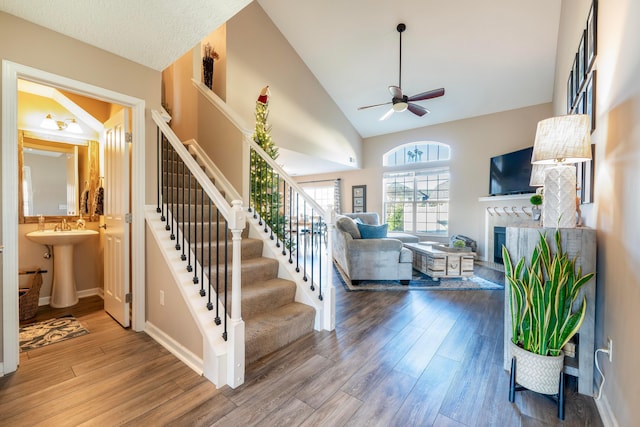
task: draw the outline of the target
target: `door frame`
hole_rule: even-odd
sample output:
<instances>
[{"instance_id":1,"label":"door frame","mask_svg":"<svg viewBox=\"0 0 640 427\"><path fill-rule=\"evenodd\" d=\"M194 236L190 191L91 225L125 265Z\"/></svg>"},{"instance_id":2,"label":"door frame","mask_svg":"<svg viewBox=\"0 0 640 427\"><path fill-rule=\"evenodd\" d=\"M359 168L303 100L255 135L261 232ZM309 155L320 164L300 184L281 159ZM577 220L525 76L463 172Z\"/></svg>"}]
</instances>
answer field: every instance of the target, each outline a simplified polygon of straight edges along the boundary
<instances>
[{"instance_id":1,"label":"door frame","mask_svg":"<svg viewBox=\"0 0 640 427\"><path fill-rule=\"evenodd\" d=\"M17 143L6 143L10 141L17 141L18 136L17 121L17 79L21 78L130 108L132 117L131 200L132 221L131 228L131 252L130 256L131 268L132 314L132 330L144 332L146 315L145 310L145 227L144 217L145 185L145 101L141 99L2 59L2 236L5 249L2 255L2 344L3 359L0 363L0 376L15 371L19 362L19 341L18 332L19 324L18 301L18 212L18 150Z\"/></svg>"}]
</instances>

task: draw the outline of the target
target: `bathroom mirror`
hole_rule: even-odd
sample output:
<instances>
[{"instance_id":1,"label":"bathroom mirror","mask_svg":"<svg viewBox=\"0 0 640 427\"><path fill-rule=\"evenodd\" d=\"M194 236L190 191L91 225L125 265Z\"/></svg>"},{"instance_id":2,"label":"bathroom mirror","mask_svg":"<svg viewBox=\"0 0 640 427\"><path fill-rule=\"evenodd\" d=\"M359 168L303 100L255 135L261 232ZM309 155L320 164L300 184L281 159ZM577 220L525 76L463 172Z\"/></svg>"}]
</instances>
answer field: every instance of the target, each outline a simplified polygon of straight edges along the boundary
<instances>
[{"instance_id":1,"label":"bathroom mirror","mask_svg":"<svg viewBox=\"0 0 640 427\"><path fill-rule=\"evenodd\" d=\"M38 216L42 214L47 222L56 222L66 218L77 218L81 214L88 221L97 220L93 203L97 189L100 184L98 179L99 147L97 141L54 141L43 139L29 133L19 131L19 180L20 184L19 201L19 219L21 223L33 223L38 221Z\"/></svg>"}]
</instances>

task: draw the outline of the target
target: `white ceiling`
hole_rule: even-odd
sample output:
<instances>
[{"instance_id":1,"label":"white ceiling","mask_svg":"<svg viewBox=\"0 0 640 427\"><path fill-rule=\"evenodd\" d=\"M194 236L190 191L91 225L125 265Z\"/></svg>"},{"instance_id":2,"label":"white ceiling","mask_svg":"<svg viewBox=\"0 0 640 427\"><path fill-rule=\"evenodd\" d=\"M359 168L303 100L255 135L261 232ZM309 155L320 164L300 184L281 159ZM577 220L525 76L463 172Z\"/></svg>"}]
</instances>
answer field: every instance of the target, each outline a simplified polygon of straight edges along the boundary
<instances>
[{"instance_id":1,"label":"white ceiling","mask_svg":"<svg viewBox=\"0 0 640 427\"><path fill-rule=\"evenodd\" d=\"M392 1L348 0L301 1L297 0L257 0L261 5L348 119L363 137L385 134L470 117L548 102L552 99L555 57L561 2L557 0L490 0L396 0ZM250 0L185 0L178 2L167 0L67 0L60 2L45 0L0 0L0 10L86 42L157 70L162 70L247 4ZM407 111L395 114L382 123L377 119L388 109L384 107L358 111L359 106L390 101L388 86L398 84L398 33L395 28L401 21L408 27L403 36L402 86L405 94L410 95L441 87L447 89L444 97L418 102L432 112L420 118Z\"/></svg>"}]
</instances>

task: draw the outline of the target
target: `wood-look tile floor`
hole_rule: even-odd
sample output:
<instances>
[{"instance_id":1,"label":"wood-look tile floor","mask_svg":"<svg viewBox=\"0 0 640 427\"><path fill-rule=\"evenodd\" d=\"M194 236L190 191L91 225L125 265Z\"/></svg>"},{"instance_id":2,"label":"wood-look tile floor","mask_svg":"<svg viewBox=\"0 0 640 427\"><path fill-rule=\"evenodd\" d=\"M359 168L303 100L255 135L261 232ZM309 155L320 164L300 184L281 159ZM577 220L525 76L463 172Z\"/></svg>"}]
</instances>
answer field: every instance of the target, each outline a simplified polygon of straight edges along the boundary
<instances>
[{"instance_id":1,"label":"wood-look tile floor","mask_svg":"<svg viewBox=\"0 0 640 427\"><path fill-rule=\"evenodd\" d=\"M314 333L248 367L245 384L235 389L227 387L218 389L184 365L145 334L123 329L102 310L102 301L96 297L88 298L69 310L53 310L42 307L36 321L68 313L74 314L91 332L87 335L21 354L18 372L0 378L0 425L17 426L49 425L54 426L96 425L169 426L489 426L602 426L593 399L568 390L565 422L558 421L554 404L548 399L530 392L518 392L514 405L508 402L509 375L502 368L502 331L503 291L421 291L349 293L337 286L336 331Z\"/></svg>"}]
</instances>

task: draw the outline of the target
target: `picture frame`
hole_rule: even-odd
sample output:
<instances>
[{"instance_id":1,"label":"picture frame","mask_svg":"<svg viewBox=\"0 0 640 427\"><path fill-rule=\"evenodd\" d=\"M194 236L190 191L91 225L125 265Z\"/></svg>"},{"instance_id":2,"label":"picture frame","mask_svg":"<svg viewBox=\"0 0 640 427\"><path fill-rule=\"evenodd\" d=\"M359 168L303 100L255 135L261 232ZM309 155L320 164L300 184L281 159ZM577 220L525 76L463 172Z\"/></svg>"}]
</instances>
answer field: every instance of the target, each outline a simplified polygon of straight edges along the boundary
<instances>
[{"instance_id":1,"label":"picture frame","mask_svg":"<svg viewBox=\"0 0 640 427\"><path fill-rule=\"evenodd\" d=\"M571 113L574 101L574 96L573 77L573 73L571 72L570 71L569 76L567 82L567 114Z\"/></svg>"},{"instance_id":2,"label":"picture frame","mask_svg":"<svg viewBox=\"0 0 640 427\"><path fill-rule=\"evenodd\" d=\"M577 169L581 169L581 183L579 196L581 204L586 204L593 203L595 168L595 144L591 144L591 151L592 159L588 161L580 163L577 167Z\"/></svg>"},{"instance_id":3,"label":"picture frame","mask_svg":"<svg viewBox=\"0 0 640 427\"><path fill-rule=\"evenodd\" d=\"M578 76L578 80L577 85L579 91L585 81L586 74L585 59L586 57L585 46L586 30L584 30L581 38L579 44L577 55Z\"/></svg>"},{"instance_id":4,"label":"picture frame","mask_svg":"<svg viewBox=\"0 0 640 427\"><path fill-rule=\"evenodd\" d=\"M591 6L587 20L586 29L586 63L586 70L588 74L592 70L597 52L597 0L594 0Z\"/></svg>"},{"instance_id":5,"label":"picture frame","mask_svg":"<svg viewBox=\"0 0 640 427\"><path fill-rule=\"evenodd\" d=\"M591 124L591 133L593 133L596 127L596 96L595 92L596 78L596 74L597 70L593 70L590 74L585 86L585 107L584 114L587 114L589 116Z\"/></svg>"},{"instance_id":6,"label":"picture frame","mask_svg":"<svg viewBox=\"0 0 640 427\"><path fill-rule=\"evenodd\" d=\"M358 185L356 186L352 186L352 212L357 213L362 212L366 212L366 185Z\"/></svg>"},{"instance_id":7,"label":"picture frame","mask_svg":"<svg viewBox=\"0 0 640 427\"><path fill-rule=\"evenodd\" d=\"M574 104L575 106L575 101L580 90L580 80L578 72L578 57L579 57L578 53L576 53L574 59L572 69L574 87L573 85L573 93L577 95L575 96L574 97Z\"/></svg>"}]
</instances>

